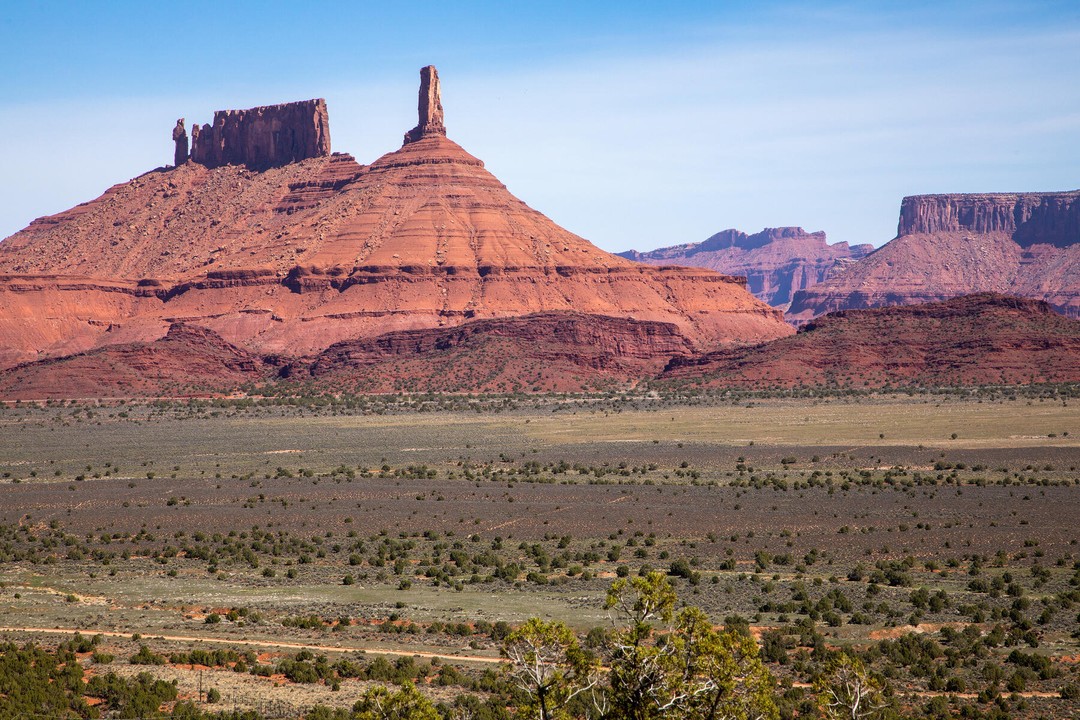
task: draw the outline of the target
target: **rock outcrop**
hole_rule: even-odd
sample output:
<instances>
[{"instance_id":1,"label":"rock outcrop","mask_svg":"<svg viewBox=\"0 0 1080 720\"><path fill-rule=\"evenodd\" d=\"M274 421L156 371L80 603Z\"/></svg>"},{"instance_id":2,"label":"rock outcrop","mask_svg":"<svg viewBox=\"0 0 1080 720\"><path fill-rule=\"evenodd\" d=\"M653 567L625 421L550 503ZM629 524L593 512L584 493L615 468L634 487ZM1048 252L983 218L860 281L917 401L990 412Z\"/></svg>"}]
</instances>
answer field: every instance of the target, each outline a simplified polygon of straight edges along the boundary
<instances>
[{"instance_id":1,"label":"rock outcrop","mask_svg":"<svg viewBox=\"0 0 1080 720\"><path fill-rule=\"evenodd\" d=\"M659 373L672 359L692 356L694 346L671 324L568 312L471 321L455 327L400 331L334 344L309 362L252 354L227 342L212 331L185 323L174 323L163 338L108 346L60 358L41 360L0 371L0 400L104 397L199 396L233 392L240 385L293 382L328 391L375 392L575 391L630 385Z\"/></svg>"},{"instance_id":2,"label":"rock outcrop","mask_svg":"<svg viewBox=\"0 0 1080 720\"><path fill-rule=\"evenodd\" d=\"M209 168L215 168L227 165L244 165L253 169L263 170L330 154L330 140L328 114L325 99L314 99L306 101L259 107L243 110L224 110L215 112L213 124L196 125L192 130L191 159Z\"/></svg>"},{"instance_id":3,"label":"rock outcrop","mask_svg":"<svg viewBox=\"0 0 1080 720\"><path fill-rule=\"evenodd\" d=\"M845 242L828 245L824 232L809 233L799 227L767 228L751 235L732 229L722 231L701 242L673 246L642 253L632 250L618 254L629 259L654 265L682 265L707 268L727 274L746 277L748 291L775 308L787 309L795 293L822 282L834 272L872 252L874 248L868 244L850 246Z\"/></svg>"},{"instance_id":4,"label":"rock outcrop","mask_svg":"<svg viewBox=\"0 0 1080 720\"><path fill-rule=\"evenodd\" d=\"M1063 248L1080 242L1080 191L1037 194L955 194L910 196L902 200L897 236L930 235L941 233L954 233L1001 234L1010 236L1021 248L1043 243Z\"/></svg>"},{"instance_id":5,"label":"rock outcrop","mask_svg":"<svg viewBox=\"0 0 1080 720\"><path fill-rule=\"evenodd\" d=\"M112 188L97 199L35 222L0 244L0 366L85 351L102 346L156 341L177 321L209 328L228 342L254 354L315 355L337 342L402 330L458 326L472 319L503 318L545 312L573 312L672 324L697 348L708 349L735 342L759 342L792 333L779 312L750 296L742 279L702 269L646 266L609 254L562 228L512 195L478 160L442 134L436 75L430 72L427 92L421 93L421 136L366 166L349 156L323 154L263 170L236 163L213 168L198 160L167 171L154 171ZM207 136L228 137L203 127L194 146L197 156Z\"/></svg>"},{"instance_id":6,"label":"rock outcrop","mask_svg":"<svg viewBox=\"0 0 1080 720\"><path fill-rule=\"evenodd\" d=\"M392 392L404 389L425 392L499 391L574 391L629 384L658 373L674 358L691 357L694 345L682 335L674 324L642 321L561 311L511 318L475 320L456 327L401 331L380 336L337 343L320 354L310 366L298 367L292 376L309 377L319 386L356 392Z\"/></svg>"},{"instance_id":7,"label":"rock outcrop","mask_svg":"<svg viewBox=\"0 0 1080 720\"><path fill-rule=\"evenodd\" d=\"M700 357L674 358L660 381L711 387L851 387L970 386L984 384L1024 384L1034 382L1080 382L1080 321L1064 318L1043 301L986 293L912 306L835 312L806 324L797 335L763 345L717 351Z\"/></svg>"},{"instance_id":8,"label":"rock outcrop","mask_svg":"<svg viewBox=\"0 0 1080 720\"><path fill-rule=\"evenodd\" d=\"M445 136L444 113L441 101L441 88L437 71L434 66L426 66L419 71L421 79L418 103L418 125L405 134L404 144L415 142L429 135L438 135Z\"/></svg>"},{"instance_id":9,"label":"rock outcrop","mask_svg":"<svg viewBox=\"0 0 1080 720\"><path fill-rule=\"evenodd\" d=\"M177 167L187 162L189 154L189 145L184 118L179 118L172 132L172 138L174 142L174 165Z\"/></svg>"},{"instance_id":10,"label":"rock outcrop","mask_svg":"<svg viewBox=\"0 0 1080 720\"><path fill-rule=\"evenodd\" d=\"M308 361L254 354L228 343L214 332L186 323L173 323L163 338L113 345L0 370L0 399L202 396L233 392L239 387L297 383L308 392L566 392L632 387L648 379L652 388L721 387L756 388L850 388L962 386L1080 381L1080 321L1064 318L1042 301L992 294L981 294L913 306L836 312L805 325L798 334L758 345L729 347L702 354L671 324L569 312L549 312L526 316L472 320L459 326L398 331L336 343Z\"/></svg>"},{"instance_id":11,"label":"rock outcrop","mask_svg":"<svg viewBox=\"0 0 1080 720\"><path fill-rule=\"evenodd\" d=\"M28 399L131 397L189 397L227 393L246 383L263 382L276 377L282 362L276 358L252 355L226 342L214 333L203 328L177 323L170 326L165 336L152 342L136 342L104 347L60 358L37 361L0 372L0 398L11 400Z\"/></svg>"},{"instance_id":12,"label":"rock outcrop","mask_svg":"<svg viewBox=\"0 0 1080 720\"><path fill-rule=\"evenodd\" d=\"M795 295L787 318L796 324L835 310L930 302L975 292L998 292L1045 300L1057 310L1071 317L1080 317L1080 192L923 195L903 199L897 237L873 253L822 283Z\"/></svg>"}]
</instances>

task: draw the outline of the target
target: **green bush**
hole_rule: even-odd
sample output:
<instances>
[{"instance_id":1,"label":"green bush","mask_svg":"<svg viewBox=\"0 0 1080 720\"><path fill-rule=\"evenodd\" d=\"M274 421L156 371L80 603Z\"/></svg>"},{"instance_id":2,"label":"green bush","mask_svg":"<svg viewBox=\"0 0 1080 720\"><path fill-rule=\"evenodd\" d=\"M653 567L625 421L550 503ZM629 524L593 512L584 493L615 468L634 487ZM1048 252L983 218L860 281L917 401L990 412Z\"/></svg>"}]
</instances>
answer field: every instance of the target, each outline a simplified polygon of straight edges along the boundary
<instances>
[{"instance_id":1,"label":"green bush","mask_svg":"<svg viewBox=\"0 0 1080 720\"><path fill-rule=\"evenodd\" d=\"M135 665L163 665L167 663L167 659L163 656L157 654L152 651L145 645L140 645L139 651L129 658L129 663Z\"/></svg>"}]
</instances>

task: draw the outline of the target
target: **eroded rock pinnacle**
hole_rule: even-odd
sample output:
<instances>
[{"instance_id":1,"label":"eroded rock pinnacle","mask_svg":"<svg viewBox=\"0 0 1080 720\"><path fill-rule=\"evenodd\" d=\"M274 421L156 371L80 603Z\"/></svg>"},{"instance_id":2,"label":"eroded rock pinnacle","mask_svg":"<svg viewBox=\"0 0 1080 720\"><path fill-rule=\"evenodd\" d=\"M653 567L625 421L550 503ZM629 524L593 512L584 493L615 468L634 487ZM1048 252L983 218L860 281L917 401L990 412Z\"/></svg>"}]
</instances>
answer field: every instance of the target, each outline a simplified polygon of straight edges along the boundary
<instances>
[{"instance_id":1,"label":"eroded rock pinnacle","mask_svg":"<svg viewBox=\"0 0 1080 720\"><path fill-rule=\"evenodd\" d=\"M418 110L418 125L405 134L404 144L409 144L429 135L445 135L444 114L441 102L441 89L437 71L433 64L420 69L421 82L419 91Z\"/></svg>"}]
</instances>

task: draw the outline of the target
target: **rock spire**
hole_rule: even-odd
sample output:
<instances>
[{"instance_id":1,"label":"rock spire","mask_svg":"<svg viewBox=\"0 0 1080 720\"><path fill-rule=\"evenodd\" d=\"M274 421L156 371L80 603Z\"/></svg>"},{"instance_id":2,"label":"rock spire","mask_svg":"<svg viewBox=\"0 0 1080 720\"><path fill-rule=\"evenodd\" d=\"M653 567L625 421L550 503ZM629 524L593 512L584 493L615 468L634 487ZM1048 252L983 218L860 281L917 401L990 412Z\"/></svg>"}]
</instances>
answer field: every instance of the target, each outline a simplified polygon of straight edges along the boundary
<instances>
[{"instance_id":1,"label":"rock spire","mask_svg":"<svg viewBox=\"0 0 1080 720\"><path fill-rule=\"evenodd\" d=\"M419 70L421 79L418 104L418 125L405 134L404 143L406 145L421 139L426 136L433 135L445 136L444 115L441 100L441 91L439 77L436 69L432 64Z\"/></svg>"},{"instance_id":2,"label":"rock spire","mask_svg":"<svg viewBox=\"0 0 1080 720\"><path fill-rule=\"evenodd\" d=\"M776 312L746 292L745 280L700 269L644 266L610 254L561 227L511 194L481 161L444 135L434 68L424 70L417 140L364 166L346 154L331 155L322 100L221 113L191 136L190 162L167 172L143 174L65 212L39 220L0 244L0 367L127 342L148 342L161 338L175 318L216 332L227 342L259 355L313 356L340 341L376 337L392 331L457 327L474 320L572 312L672 325L696 348L709 349L731 342L760 342L794 333ZM550 355L539 353L521 361L524 369ZM609 323L596 333L616 336ZM28 325L27 307L34 307L34 324Z\"/></svg>"},{"instance_id":3,"label":"rock spire","mask_svg":"<svg viewBox=\"0 0 1080 720\"><path fill-rule=\"evenodd\" d=\"M179 118L172 132L172 138L175 144L174 157L174 165L178 167L187 162L189 145L184 118Z\"/></svg>"}]
</instances>

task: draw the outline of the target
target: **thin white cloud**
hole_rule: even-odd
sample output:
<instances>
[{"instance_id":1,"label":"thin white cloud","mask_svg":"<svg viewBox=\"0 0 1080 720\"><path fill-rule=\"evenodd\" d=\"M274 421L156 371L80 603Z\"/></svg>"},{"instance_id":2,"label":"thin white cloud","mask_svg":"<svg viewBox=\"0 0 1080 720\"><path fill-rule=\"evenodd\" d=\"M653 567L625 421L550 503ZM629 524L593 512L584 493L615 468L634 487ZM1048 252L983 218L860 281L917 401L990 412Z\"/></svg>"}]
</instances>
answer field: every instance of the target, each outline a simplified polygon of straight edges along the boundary
<instances>
[{"instance_id":1,"label":"thin white cloud","mask_svg":"<svg viewBox=\"0 0 1080 720\"><path fill-rule=\"evenodd\" d=\"M812 40L766 49L715 45L672 56L598 61L590 67L544 68L532 73L460 80L469 103L484 110L457 116L468 148L483 142L485 159L516 192L572 229L612 250L700 239L720 227L737 226L751 231L765 225L796 223L827 230L834 240L881 243L892 236L901 194L948 188L958 191L1077 185L1068 175L1078 164L1074 115L1080 107L1080 94L1068 68L1080 66L1080 37L1067 32L963 40L917 36L905 31L893 35L877 33L849 46L827 46ZM1030 158L1024 173L1017 173L1016 151Z\"/></svg>"}]
</instances>

